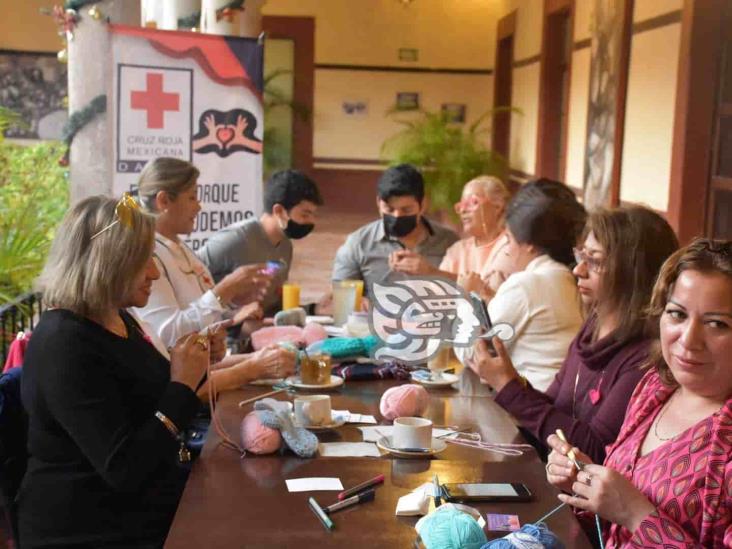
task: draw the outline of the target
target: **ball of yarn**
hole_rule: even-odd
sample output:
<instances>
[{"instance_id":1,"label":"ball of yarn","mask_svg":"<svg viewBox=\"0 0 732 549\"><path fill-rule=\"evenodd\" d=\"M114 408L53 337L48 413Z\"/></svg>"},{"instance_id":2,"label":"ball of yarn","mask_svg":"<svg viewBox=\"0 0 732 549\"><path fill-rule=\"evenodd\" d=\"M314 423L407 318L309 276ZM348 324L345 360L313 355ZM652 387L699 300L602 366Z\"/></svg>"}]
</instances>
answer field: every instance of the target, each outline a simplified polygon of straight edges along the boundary
<instances>
[{"instance_id":1,"label":"ball of yarn","mask_svg":"<svg viewBox=\"0 0 732 549\"><path fill-rule=\"evenodd\" d=\"M318 341L324 340L328 338L327 332L326 332L324 327L317 323L311 322L306 324L303 330L303 336L306 347Z\"/></svg>"},{"instance_id":2,"label":"ball of yarn","mask_svg":"<svg viewBox=\"0 0 732 549\"><path fill-rule=\"evenodd\" d=\"M380 405L380 411L383 417L387 419L392 420L398 417L409 416L420 416L426 409L429 403L429 395L425 388L421 386L410 384L406 384L391 388L384 392L381 398Z\"/></svg>"},{"instance_id":3,"label":"ball of yarn","mask_svg":"<svg viewBox=\"0 0 732 549\"><path fill-rule=\"evenodd\" d=\"M559 538L542 523L533 524L529 523L524 525L518 530L502 538L490 541L481 547L482 549L564 549L564 545Z\"/></svg>"},{"instance_id":4,"label":"ball of yarn","mask_svg":"<svg viewBox=\"0 0 732 549\"><path fill-rule=\"evenodd\" d=\"M249 452L256 454L268 454L276 451L282 446L282 439L280 431L263 425L255 412L251 412L242 420L241 429L242 447Z\"/></svg>"},{"instance_id":5,"label":"ball of yarn","mask_svg":"<svg viewBox=\"0 0 732 549\"><path fill-rule=\"evenodd\" d=\"M481 527L472 516L453 508L436 511L426 517L420 530L419 534L427 549L479 549L486 543L487 539Z\"/></svg>"}]
</instances>

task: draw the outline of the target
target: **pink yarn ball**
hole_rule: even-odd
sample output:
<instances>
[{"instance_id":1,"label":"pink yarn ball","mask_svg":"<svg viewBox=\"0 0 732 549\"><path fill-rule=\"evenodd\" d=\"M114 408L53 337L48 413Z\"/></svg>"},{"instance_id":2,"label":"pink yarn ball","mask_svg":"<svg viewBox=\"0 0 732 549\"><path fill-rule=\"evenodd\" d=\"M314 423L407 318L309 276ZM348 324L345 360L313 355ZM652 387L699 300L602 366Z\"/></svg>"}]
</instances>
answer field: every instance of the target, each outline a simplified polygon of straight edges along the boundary
<instances>
[{"instance_id":1,"label":"pink yarn ball","mask_svg":"<svg viewBox=\"0 0 732 549\"><path fill-rule=\"evenodd\" d=\"M392 420L399 417L410 416L421 416L427 408L430 398L428 393L424 387L412 384L405 384L396 387L392 387L383 393L380 403L380 412L385 419Z\"/></svg>"},{"instance_id":2,"label":"pink yarn ball","mask_svg":"<svg viewBox=\"0 0 732 549\"><path fill-rule=\"evenodd\" d=\"M306 324L303 330L303 336L305 345L308 346L315 342L327 339L328 335L323 326L317 323L312 322L307 324Z\"/></svg>"},{"instance_id":3,"label":"pink yarn ball","mask_svg":"<svg viewBox=\"0 0 732 549\"><path fill-rule=\"evenodd\" d=\"M272 453L278 450L282 443L281 435L279 430L270 428L262 424L257 416L256 412L251 412L242 420L241 429L241 433L242 445L246 451L256 454L267 454Z\"/></svg>"}]
</instances>

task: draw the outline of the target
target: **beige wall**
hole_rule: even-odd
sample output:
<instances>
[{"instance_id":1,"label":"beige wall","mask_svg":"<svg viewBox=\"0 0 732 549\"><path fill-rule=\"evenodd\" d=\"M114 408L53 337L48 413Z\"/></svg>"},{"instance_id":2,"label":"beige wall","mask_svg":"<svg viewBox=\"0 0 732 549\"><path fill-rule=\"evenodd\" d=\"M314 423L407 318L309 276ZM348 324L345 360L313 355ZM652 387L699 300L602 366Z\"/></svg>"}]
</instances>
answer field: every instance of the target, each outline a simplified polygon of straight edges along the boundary
<instances>
[{"instance_id":1,"label":"beige wall","mask_svg":"<svg viewBox=\"0 0 732 549\"><path fill-rule=\"evenodd\" d=\"M402 128L396 120L415 118L412 113L400 113L386 117L386 113L393 106L397 92L420 92L421 106L429 110L436 110L446 101L466 104L467 125L471 123L488 109L492 101L493 89L493 75L458 75L330 70L316 70L315 89L316 104L314 120L315 124L314 157L378 159L382 142ZM368 114L362 117L346 115L342 110L343 100L363 101L368 103Z\"/></svg>"},{"instance_id":2,"label":"beige wall","mask_svg":"<svg viewBox=\"0 0 732 549\"><path fill-rule=\"evenodd\" d=\"M585 154L585 144L587 128L587 107L589 100L589 85L591 52L589 46L573 52L571 69L570 94L568 121L567 152L565 180L568 185L581 190L583 185ZM575 33L578 28L575 23Z\"/></svg>"},{"instance_id":3,"label":"beige wall","mask_svg":"<svg viewBox=\"0 0 732 549\"><path fill-rule=\"evenodd\" d=\"M32 51L49 51L54 52L62 49L62 42L56 31L56 27L52 17L40 14L40 8L52 9L53 5L64 2L53 0L0 0L0 49Z\"/></svg>"},{"instance_id":4,"label":"beige wall","mask_svg":"<svg viewBox=\"0 0 732 549\"><path fill-rule=\"evenodd\" d=\"M635 35L632 43L627 95L621 178L621 201L644 203L657 210L666 211L668 203L675 103L675 92L679 53L681 25L677 23Z\"/></svg>"}]
</instances>

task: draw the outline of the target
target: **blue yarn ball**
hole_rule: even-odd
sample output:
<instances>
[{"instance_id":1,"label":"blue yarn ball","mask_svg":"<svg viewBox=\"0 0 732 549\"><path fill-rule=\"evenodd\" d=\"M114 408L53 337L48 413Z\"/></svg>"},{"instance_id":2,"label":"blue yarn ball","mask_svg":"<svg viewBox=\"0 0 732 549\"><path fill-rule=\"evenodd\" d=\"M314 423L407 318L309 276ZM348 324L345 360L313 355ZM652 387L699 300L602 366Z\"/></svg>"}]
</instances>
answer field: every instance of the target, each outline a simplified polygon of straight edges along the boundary
<instances>
[{"instance_id":1,"label":"blue yarn ball","mask_svg":"<svg viewBox=\"0 0 732 549\"><path fill-rule=\"evenodd\" d=\"M529 523L524 525L518 530L502 538L490 541L482 546L480 549L564 549L564 545L559 538L542 523L533 524Z\"/></svg>"},{"instance_id":2,"label":"blue yarn ball","mask_svg":"<svg viewBox=\"0 0 732 549\"><path fill-rule=\"evenodd\" d=\"M483 530L474 518L463 512L453 508L447 508L435 512L425 517L423 526L420 531L420 536L427 549L479 549L486 543L487 539Z\"/></svg>"}]
</instances>

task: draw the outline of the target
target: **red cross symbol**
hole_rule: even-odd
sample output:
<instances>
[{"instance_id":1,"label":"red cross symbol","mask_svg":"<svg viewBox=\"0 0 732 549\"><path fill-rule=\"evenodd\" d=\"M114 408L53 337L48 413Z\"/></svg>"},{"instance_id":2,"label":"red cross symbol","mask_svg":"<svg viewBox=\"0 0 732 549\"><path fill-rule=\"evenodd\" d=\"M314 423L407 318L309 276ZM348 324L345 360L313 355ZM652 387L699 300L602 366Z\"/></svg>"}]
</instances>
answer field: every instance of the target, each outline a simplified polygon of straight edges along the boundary
<instances>
[{"instance_id":1,"label":"red cross symbol","mask_svg":"<svg viewBox=\"0 0 732 549\"><path fill-rule=\"evenodd\" d=\"M172 93L165 93L163 90L163 74L159 73L146 73L146 79L147 89L144 91L131 91L131 108L134 110L146 110L147 116L147 125L148 129L162 129L164 125L164 111L179 111L179 102L180 94Z\"/></svg>"}]
</instances>

